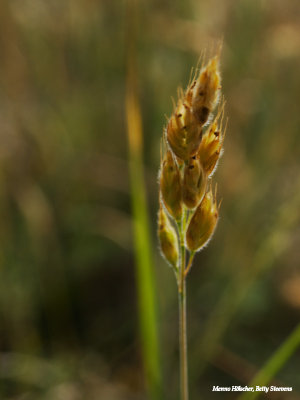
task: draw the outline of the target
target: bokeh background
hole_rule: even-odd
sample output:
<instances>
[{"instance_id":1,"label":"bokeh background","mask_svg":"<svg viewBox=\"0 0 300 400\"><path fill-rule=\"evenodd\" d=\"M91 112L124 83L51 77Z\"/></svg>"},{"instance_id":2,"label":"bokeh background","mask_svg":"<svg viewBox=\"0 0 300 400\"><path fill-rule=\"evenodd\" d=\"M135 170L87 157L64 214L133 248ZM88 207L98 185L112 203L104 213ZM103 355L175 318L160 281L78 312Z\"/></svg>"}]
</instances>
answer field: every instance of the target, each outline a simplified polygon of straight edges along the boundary
<instances>
[{"instance_id":1,"label":"bokeh background","mask_svg":"<svg viewBox=\"0 0 300 400\"><path fill-rule=\"evenodd\" d=\"M0 5L0 398L6 400L95 400L158 399L147 383L145 357L139 326L140 314L147 315L150 309L138 307L138 286L130 181L125 98L128 59L134 55L136 92L143 130L142 170L146 193L153 281L150 285L156 304L157 331L163 399L178 399L177 292L173 274L159 254L156 236L157 178L160 156L160 137L179 85L185 87L203 49L212 49L223 37L222 74L228 124L224 154L214 178L222 204L218 228L208 248L198 255L188 280L188 329L191 399L236 399L238 394L211 392L212 386L246 385L299 323L300 307L300 174L300 73L300 4L298 0L234 0L138 1L134 3L118 0L2 0ZM271 397L279 399L300 399L300 353L298 349L284 364L274 379L277 385L293 387L293 392ZM136 23L130 50L127 33L132 23Z\"/></svg>"}]
</instances>

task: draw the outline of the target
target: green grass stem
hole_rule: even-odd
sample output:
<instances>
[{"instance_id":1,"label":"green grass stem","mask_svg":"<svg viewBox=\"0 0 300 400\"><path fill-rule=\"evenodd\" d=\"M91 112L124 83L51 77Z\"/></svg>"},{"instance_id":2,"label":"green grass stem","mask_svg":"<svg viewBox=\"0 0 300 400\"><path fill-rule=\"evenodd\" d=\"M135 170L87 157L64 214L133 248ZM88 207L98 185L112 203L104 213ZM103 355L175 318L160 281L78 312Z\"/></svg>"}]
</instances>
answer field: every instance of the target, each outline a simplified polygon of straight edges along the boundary
<instances>
[{"instance_id":1,"label":"green grass stem","mask_svg":"<svg viewBox=\"0 0 300 400\"><path fill-rule=\"evenodd\" d=\"M188 400L189 396L188 391L188 365L187 342L187 324L186 301L186 281L185 277L186 255L186 251L184 238L186 229L186 211L184 208L183 216L180 224L178 224L179 231L180 237L180 243L181 253L179 274L178 287L179 309L179 340L180 362L180 382L181 400Z\"/></svg>"}]
</instances>

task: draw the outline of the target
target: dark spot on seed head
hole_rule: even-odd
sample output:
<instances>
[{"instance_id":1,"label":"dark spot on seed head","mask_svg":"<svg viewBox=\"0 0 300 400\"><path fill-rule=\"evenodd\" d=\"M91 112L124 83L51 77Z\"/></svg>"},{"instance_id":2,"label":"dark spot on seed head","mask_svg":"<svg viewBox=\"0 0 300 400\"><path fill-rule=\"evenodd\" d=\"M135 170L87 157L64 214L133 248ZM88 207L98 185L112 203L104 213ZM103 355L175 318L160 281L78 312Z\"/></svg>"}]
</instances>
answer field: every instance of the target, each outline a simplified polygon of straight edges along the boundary
<instances>
[{"instance_id":1,"label":"dark spot on seed head","mask_svg":"<svg viewBox=\"0 0 300 400\"><path fill-rule=\"evenodd\" d=\"M196 116L198 120L201 124L203 124L207 121L210 111L207 107L203 106L201 108L200 106L198 113L197 111Z\"/></svg>"}]
</instances>

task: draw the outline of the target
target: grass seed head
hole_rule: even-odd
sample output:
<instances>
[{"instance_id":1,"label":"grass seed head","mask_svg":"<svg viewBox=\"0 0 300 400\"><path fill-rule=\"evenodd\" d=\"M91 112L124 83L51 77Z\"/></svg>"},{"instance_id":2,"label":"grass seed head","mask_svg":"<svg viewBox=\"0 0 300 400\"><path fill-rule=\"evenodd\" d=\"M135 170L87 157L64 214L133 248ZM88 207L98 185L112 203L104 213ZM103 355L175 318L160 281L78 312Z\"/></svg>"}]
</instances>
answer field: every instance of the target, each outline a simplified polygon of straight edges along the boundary
<instances>
[{"instance_id":1,"label":"grass seed head","mask_svg":"<svg viewBox=\"0 0 300 400\"><path fill-rule=\"evenodd\" d=\"M186 91L178 90L178 100L174 107L173 113L169 119L163 138L167 148L163 161L161 162L160 185L161 198L165 208L160 211L160 221L163 221L163 213L165 209L170 217L174 218L178 224L178 231L181 242L185 234L185 247L192 252L198 251L208 243L214 232L218 219L218 207L215 197L212 192L211 185L208 189L208 182L216 167L223 150L223 144L225 132L223 128L224 110L224 99L220 104L219 108L213 121L212 120L214 110L220 98L221 84L219 69L220 50L217 55L211 58L191 79ZM170 263L171 256L167 255L170 242L175 240L176 233L170 223L170 233L166 234L166 230L161 222L159 229L159 234L162 251ZM185 222L189 226L184 230ZM175 246L178 252L178 242ZM169 244L162 245L163 241ZM172 263L176 259L174 255Z\"/></svg>"}]
</instances>

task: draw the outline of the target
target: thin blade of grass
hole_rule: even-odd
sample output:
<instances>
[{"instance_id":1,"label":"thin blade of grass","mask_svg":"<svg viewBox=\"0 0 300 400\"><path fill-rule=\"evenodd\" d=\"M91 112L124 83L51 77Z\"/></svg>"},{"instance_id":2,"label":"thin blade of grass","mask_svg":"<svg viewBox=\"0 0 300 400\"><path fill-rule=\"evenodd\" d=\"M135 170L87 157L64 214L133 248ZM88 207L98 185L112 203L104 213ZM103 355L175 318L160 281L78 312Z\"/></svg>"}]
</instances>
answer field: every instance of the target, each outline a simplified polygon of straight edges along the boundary
<instances>
[{"instance_id":1,"label":"thin blade of grass","mask_svg":"<svg viewBox=\"0 0 300 400\"><path fill-rule=\"evenodd\" d=\"M137 93L137 86L136 82L137 70L135 56L135 50L136 34L135 25L136 7L135 2L128 0L127 19L128 26L127 37L127 74L126 97L126 106L127 128L129 148L129 169L131 189L131 197L134 227L136 268L136 278L138 297L140 330L143 358L146 378L151 399L161 399L161 374L159 350L158 338L157 315L155 296L152 250L149 225L144 178L143 158L142 153L143 148L142 141L142 121L139 103Z\"/></svg>"},{"instance_id":2,"label":"thin blade of grass","mask_svg":"<svg viewBox=\"0 0 300 400\"><path fill-rule=\"evenodd\" d=\"M134 225L137 289L138 293L139 313L142 347L146 374L151 393L153 398L157 398L160 385L160 367L159 358L156 308L155 303L155 295L151 243L149 229L143 173L143 166L142 157L138 150L137 143L140 139L137 139L141 133L140 128L140 119L136 104L130 89L128 91L126 99L129 139L129 166L131 186L131 197Z\"/></svg>"},{"instance_id":3,"label":"thin blade of grass","mask_svg":"<svg viewBox=\"0 0 300 400\"><path fill-rule=\"evenodd\" d=\"M255 386L266 386L285 364L288 360L298 348L300 344L300 323L296 327L283 343L280 346L262 368L255 376L248 386L253 386L255 391ZM262 392L256 391L258 392L246 392L241 395L237 400L253 400L257 398Z\"/></svg>"}]
</instances>

